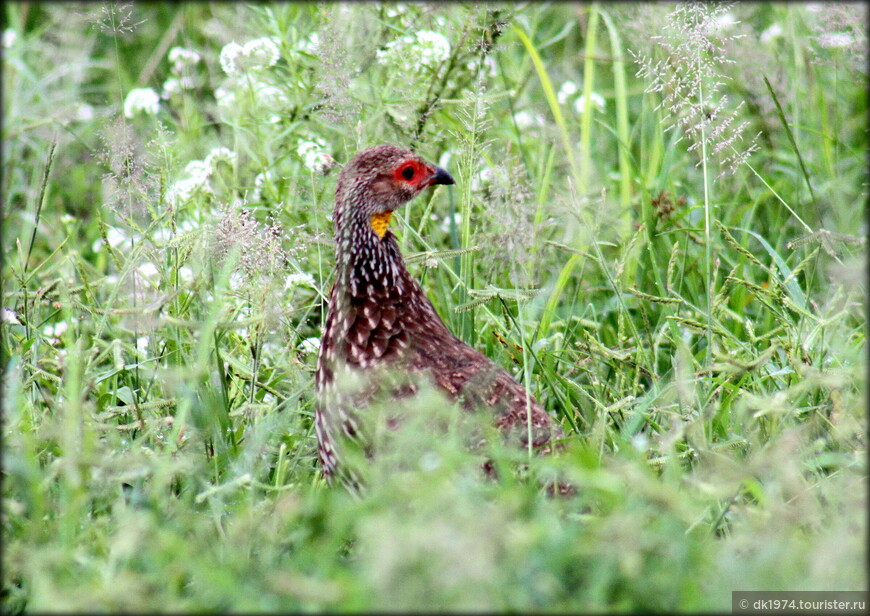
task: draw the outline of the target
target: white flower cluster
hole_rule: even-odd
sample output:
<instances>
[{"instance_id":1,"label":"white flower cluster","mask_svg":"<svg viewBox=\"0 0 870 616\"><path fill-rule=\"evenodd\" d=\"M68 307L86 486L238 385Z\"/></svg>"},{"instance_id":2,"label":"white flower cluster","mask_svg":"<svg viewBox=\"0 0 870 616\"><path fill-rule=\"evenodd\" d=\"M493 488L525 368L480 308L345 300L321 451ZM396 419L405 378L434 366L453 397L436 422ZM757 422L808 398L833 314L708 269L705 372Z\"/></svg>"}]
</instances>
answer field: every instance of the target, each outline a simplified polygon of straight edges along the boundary
<instances>
[{"instance_id":1,"label":"white flower cluster","mask_svg":"<svg viewBox=\"0 0 870 616\"><path fill-rule=\"evenodd\" d=\"M200 191L207 194L212 194L213 190L209 182L210 173L204 167L203 161L191 161L185 169L184 174L188 176L177 181L172 185L167 193L167 199L169 203L176 207L186 202L195 194Z\"/></svg>"},{"instance_id":2,"label":"white flower cluster","mask_svg":"<svg viewBox=\"0 0 870 616\"><path fill-rule=\"evenodd\" d=\"M462 217L460 212L455 212L451 218L451 216L447 216L443 218L439 227L443 232L447 233L451 230L451 225L455 226L457 229L461 227L462 221Z\"/></svg>"},{"instance_id":3,"label":"white flower cluster","mask_svg":"<svg viewBox=\"0 0 870 616\"><path fill-rule=\"evenodd\" d=\"M450 54L450 44L448 40L444 35L430 31L420 31L416 33L417 45L417 50L420 55L420 60L423 65L431 68L435 68L440 64L448 59Z\"/></svg>"},{"instance_id":4,"label":"white flower cluster","mask_svg":"<svg viewBox=\"0 0 870 616\"><path fill-rule=\"evenodd\" d=\"M17 39L17 34L12 28L8 28L3 31L2 40L2 44L3 48L11 48L15 43Z\"/></svg>"},{"instance_id":5,"label":"white flower cluster","mask_svg":"<svg viewBox=\"0 0 870 616\"><path fill-rule=\"evenodd\" d=\"M471 190L477 192L491 185L496 179L496 172L492 167L486 166L477 173L471 180Z\"/></svg>"},{"instance_id":6,"label":"white flower cluster","mask_svg":"<svg viewBox=\"0 0 870 616\"><path fill-rule=\"evenodd\" d=\"M593 91L590 96L592 107L599 112L603 113L606 109L606 100L599 94ZM574 105L574 110L579 114L584 113L585 107L585 96L582 95L576 99Z\"/></svg>"},{"instance_id":7,"label":"white flower cluster","mask_svg":"<svg viewBox=\"0 0 870 616\"><path fill-rule=\"evenodd\" d=\"M449 58L451 48L448 39L442 34L431 31L423 30L388 43L385 48L377 51L377 59L380 64L400 66L409 71L414 72L424 69L435 70L445 61Z\"/></svg>"},{"instance_id":8,"label":"white flower cluster","mask_svg":"<svg viewBox=\"0 0 870 616\"><path fill-rule=\"evenodd\" d=\"M715 17L712 21L711 25L714 32L726 32L734 29L734 27L740 23L730 12L725 12Z\"/></svg>"},{"instance_id":9,"label":"white flower cluster","mask_svg":"<svg viewBox=\"0 0 870 616\"><path fill-rule=\"evenodd\" d=\"M569 80L562 84L557 94L557 99L560 105L564 105L568 103L569 99L579 91L577 84ZM603 113L606 108L606 101L599 93L592 92L590 97L592 105L596 110ZM582 94L573 101L573 110L578 114L583 114L585 110L585 95Z\"/></svg>"},{"instance_id":10,"label":"white flower cluster","mask_svg":"<svg viewBox=\"0 0 870 616\"><path fill-rule=\"evenodd\" d=\"M261 110L268 113L267 122L272 123L278 123L281 117L280 112L282 108L288 104L288 99L284 90L280 87L262 80L255 76L244 79L233 77L229 79L221 86L215 89L214 93L218 106L226 112L232 113L238 109L239 100L247 100L247 95L243 95L240 99L237 93L243 89L249 90L252 95L257 110Z\"/></svg>"},{"instance_id":11,"label":"white flower cluster","mask_svg":"<svg viewBox=\"0 0 870 616\"><path fill-rule=\"evenodd\" d=\"M227 75L239 75L253 71L263 70L276 64L280 56L279 48L275 37L262 37L248 42L242 45L232 42L223 47L220 54L220 63L222 68Z\"/></svg>"},{"instance_id":12,"label":"white flower cluster","mask_svg":"<svg viewBox=\"0 0 870 616\"><path fill-rule=\"evenodd\" d=\"M565 105L570 97L577 93L579 89L576 83L570 80L564 82L561 86L557 94L557 100L560 105Z\"/></svg>"},{"instance_id":13,"label":"white flower cluster","mask_svg":"<svg viewBox=\"0 0 870 616\"><path fill-rule=\"evenodd\" d=\"M150 115L155 115L159 110L159 96L152 88L138 88L130 91L126 97L123 106L124 113L125 117L130 118L139 113L144 113Z\"/></svg>"},{"instance_id":14,"label":"white flower cluster","mask_svg":"<svg viewBox=\"0 0 870 616\"><path fill-rule=\"evenodd\" d=\"M402 31L406 31L411 29L418 25L424 20L436 28L444 28L447 24L447 20L444 14L427 10L421 3L409 2L400 2L394 3L384 4L384 16L390 21L392 26Z\"/></svg>"},{"instance_id":15,"label":"white flower cluster","mask_svg":"<svg viewBox=\"0 0 870 616\"><path fill-rule=\"evenodd\" d=\"M519 129L524 130L542 127L546 125L546 119L540 114L524 110L520 110L514 115L514 119Z\"/></svg>"},{"instance_id":16,"label":"white flower cluster","mask_svg":"<svg viewBox=\"0 0 870 616\"><path fill-rule=\"evenodd\" d=\"M120 247L124 244L129 244L133 242L137 244L143 241L143 235L136 233L130 233L125 229L108 226L106 226L106 240L111 248L116 249ZM151 242L168 242L172 237L174 233L165 227L156 229L149 233L148 237ZM194 231L199 225L193 220L182 220L177 225L178 230L184 233ZM95 254L100 251L104 243L102 236L92 243L92 250ZM111 276L105 279L106 282L113 283L118 280L111 280ZM185 272L181 272L183 280Z\"/></svg>"},{"instance_id":17,"label":"white flower cluster","mask_svg":"<svg viewBox=\"0 0 870 616\"><path fill-rule=\"evenodd\" d=\"M385 13L387 17L392 18L396 18L401 16L405 14L408 10L408 4L403 2L399 2L392 5L387 5Z\"/></svg>"},{"instance_id":18,"label":"white flower cluster","mask_svg":"<svg viewBox=\"0 0 870 616\"><path fill-rule=\"evenodd\" d=\"M300 345L300 349L304 352L313 354L318 352L320 348L321 344L320 338L314 337L310 337L302 341Z\"/></svg>"},{"instance_id":19,"label":"white flower cluster","mask_svg":"<svg viewBox=\"0 0 870 616\"><path fill-rule=\"evenodd\" d=\"M315 287L315 281L313 275L309 273L289 273L285 281L285 290L299 286Z\"/></svg>"},{"instance_id":20,"label":"white flower cluster","mask_svg":"<svg viewBox=\"0 0 870 616\"><path fill-rule=\"evenodd\" d=\"M268 184L273 184L274 180L272 174L268 169L255 177L254 182L254 188L251 195L251 201L255 203L262 201L262 192L264 187Z\"/></svg>"},{"instance_id":21,"label":"white flower cluster","mask_svg":"<svg viewBox=\"0 0 870 616\"><path fill-rule=\"evenodd\" d=\"M61 338L65 332L69 329L70 323L65 320L43 326L42 334L48 339L48 341L51 345L56 346L61 343ZM78 319L75 317L71 317L70 320L74 326L78 323Z\"/></svg>"},{"instance_id":22,"label":"white flower cluster","mask_svg":"<svg viewBox=\"0 0 870 616\"><path fill-rule=\"evenodd\" d=\"M21 325L21 321L19 319L17 314L12 310L4 307L0 313L0 321L12 325Z\"/></svg>"},{"instance_id":23,"label":"white flower cluster","mask_svg":"<svg viewBox=\"0 0 870 616\"><path fill-rule=\"evenodd\" d=\"M201 57L198 52L180 47L173 47L168 54L168 59L171 65L171 71L176 74L180 74L186 70L195 66L200 62Z\"/></svg>"},{"instance_id":24,"label":"white flower cluster","mask_svg":"<svg viewBox=\"0 0 870 616\"><path fill-rule=\"evenodd\" d=\"M334 159L326 152L327 144L323 139L316 137L312 139L299 139L296 150L297 154L302 160L305 166L311 171L315 173L322 173L332 167L335 163Z\"/></svg>"},{"instance_id":25,"label":"white flower cluster","mask_svg":"<svg viewBox=\"0 0 870 616\"><path fill-rule=\"evenodd\" d=\"M777 23L774 23L762 32L759 38L760 42L765 44L769 42L777 39L782 37L784 33L781 25Z\"/></svg>"},{"instance_id":26,"label":"white flower cluster","mask_svg":"<svg viewBox=\"0 0 870 616\"><path fill-rule=\"evenodd\" d=\"M212 150L204 160L194 160L189 162L185 168L184 173L185 177L175 182L170 188L167 194L167 199L169 203L176 207L184 203L199 191L205 194L213 194L214 191L210 183L210 178L214 173L218 162L223 161L233 165L237 157L236 153L223 146Z\"/></svg>"},{"instance_id":27,"label":"white flower cluster","mask_svg":"<svg viewBox=\"0 0 870 616\"><path fill-rule=\"evenodd\" d=\"M172 75L164 82L161 97L167 99L183 90L194 88L196 84L193 72L194 67L201 61L201 57L198 52L180 47L174 47L169 51L168 58Z\"/></svg>"},{"instance_id":28,"label":"white flower cluster","mask_svg":"<svg viewBox=\"0 0 870 616\"><path fill-rule=\"evenodd\" d=\"M206 167L213 171L217 162L222 161L229 163L230 165L234 165L237 159L236 153L225 147L219 147L211 150L204 160Z\"/></svg>"},{"instance_id":29,"label":"white flower cluster","mask_svg":"<svg viewBox=\"0 0 870 616\"><path fill-rule=\"evenodd\" d=\"M183 80L176 77L170 77L164 82L161 94L162 99L167 100L173 96L180 93L182 90L192 88L192 82L188 77Z\"/></svg>"},{"instance_id":30,"label":"white flower cluster","mask_svg":"<svg viewBox=\"0 0 870 616\"><path fill-rule=\"evenodd\" d=\"M95 114L93 106L89 104L79 102L74 108L74 118L79 121L86 122L93 120Z\"/></svg>"}]
</instances>

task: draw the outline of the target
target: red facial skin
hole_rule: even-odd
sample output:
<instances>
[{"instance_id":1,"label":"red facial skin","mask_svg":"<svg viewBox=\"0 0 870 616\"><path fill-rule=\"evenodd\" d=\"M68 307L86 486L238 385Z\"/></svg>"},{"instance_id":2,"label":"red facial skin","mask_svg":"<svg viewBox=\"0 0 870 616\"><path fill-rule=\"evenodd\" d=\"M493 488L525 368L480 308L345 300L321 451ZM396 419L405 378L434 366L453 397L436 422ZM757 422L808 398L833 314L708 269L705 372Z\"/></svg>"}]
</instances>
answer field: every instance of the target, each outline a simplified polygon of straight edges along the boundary
<instances>
[{"instance_id":1,"label":"red facial skin","mask_svg":"<svg viewBox=\"0 0 870 616\"><path fill-rule=\"evenodd\" d=\"M394 172L394 181L398 184L405 184L416 190L419 190L429 185L435 173L434 168L430 168L422 164L418 161L412 159L404 162L397 167ZM429 184L426 180L430 180Z\"/></svg>"}]
</instances>

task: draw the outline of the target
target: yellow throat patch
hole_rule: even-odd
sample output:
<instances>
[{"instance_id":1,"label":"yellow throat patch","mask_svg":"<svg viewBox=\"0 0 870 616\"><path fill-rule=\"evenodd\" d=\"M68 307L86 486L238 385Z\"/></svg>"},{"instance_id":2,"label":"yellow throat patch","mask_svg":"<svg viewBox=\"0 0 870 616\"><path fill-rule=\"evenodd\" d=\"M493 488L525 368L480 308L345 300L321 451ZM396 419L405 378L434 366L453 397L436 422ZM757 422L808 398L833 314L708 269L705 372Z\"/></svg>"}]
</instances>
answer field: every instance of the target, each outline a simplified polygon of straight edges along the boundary
<instances>
[{"instance_id":1,"label":"yellow throat patch","mask_svg":"<svg viewBox=\"0 0 870 616\"><path fill-rule=\"evenodd\" d=\"M392 216L392 212L382 212L384 213L374 214L371 218L371 224L372 228L379 237L379 238L383 239L387 231Z\"/></svg>"}]
</instances>

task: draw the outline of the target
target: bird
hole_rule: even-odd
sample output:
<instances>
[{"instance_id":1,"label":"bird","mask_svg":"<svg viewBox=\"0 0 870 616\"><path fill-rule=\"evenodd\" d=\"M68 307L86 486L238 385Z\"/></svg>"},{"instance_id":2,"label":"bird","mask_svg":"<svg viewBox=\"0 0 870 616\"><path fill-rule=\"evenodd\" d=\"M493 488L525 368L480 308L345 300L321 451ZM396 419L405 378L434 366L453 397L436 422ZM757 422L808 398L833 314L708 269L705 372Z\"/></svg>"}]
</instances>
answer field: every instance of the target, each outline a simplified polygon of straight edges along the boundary
<instances>
[{"instance_id":1,"label":"bird","mask_svg":"<svg viewBox=\"0 0 870 616\"><path fill-rule=\"evenodd\" d=\"M564 437L560 427L534 398L505 370L454 335L446 326L417 281L409 273L390 224L393 212L431 186L456 184L449 173L402 146L386 144L362 150L344 166L337 180L333 217L335 248L335 279L330 293L315 375L316 402L314 420L321 471L330 484L339 473L344 484L354 487L358 480L346 472L342 473L343 443L361 439L360 415L375 388L387 369L424 379L468 411L487 409L495 426L507 437L526 447L548 454L553 447L553 441ZM350 381L361 376L367 385L349 393L341 388L341 380ZM391 391L394 398L412 395L416 386L402 385Z\"/></svg>"}]
</instances>

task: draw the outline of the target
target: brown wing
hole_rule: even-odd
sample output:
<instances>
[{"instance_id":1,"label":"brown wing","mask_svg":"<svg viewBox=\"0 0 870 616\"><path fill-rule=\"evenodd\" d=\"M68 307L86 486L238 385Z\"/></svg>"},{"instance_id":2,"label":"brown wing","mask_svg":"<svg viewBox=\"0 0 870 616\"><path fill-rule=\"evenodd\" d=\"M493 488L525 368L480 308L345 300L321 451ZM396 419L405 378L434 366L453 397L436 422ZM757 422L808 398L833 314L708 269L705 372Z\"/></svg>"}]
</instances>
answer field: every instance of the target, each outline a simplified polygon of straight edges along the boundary
<instances>
[{"instance_id":1,"label":"brown wing","mask_svg":"<svg viewBox=\"0 0 870 616\"><path fill-rule=\"evenodd\" d=\"M542 407L508 372L452 334L437 314L434 308L415 281L410 281L414 288L413 311L418 318L406 328L410 332L408 357L404 359L411 370L429 374L433 382L450 397L457 400L468 410L488 408L493 412L495 423L509 438L527 446L531 434L533 447L538 448L561 436L561 431Z\"/></svg>"}]
</instances>

